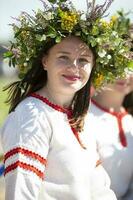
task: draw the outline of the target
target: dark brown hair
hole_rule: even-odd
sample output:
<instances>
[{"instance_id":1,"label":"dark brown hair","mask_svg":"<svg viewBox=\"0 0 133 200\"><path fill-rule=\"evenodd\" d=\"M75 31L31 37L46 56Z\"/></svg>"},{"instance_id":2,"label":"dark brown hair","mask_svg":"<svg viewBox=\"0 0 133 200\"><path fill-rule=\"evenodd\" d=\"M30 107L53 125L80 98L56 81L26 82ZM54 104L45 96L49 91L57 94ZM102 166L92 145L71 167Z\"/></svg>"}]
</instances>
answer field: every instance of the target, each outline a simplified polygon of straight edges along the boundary
<instances>
[{"instance_id":1,"label":"dark brown hair","mask_svg":"<svg viewBox=\"0 0 133 200\"><path fill-rule=\"evenodd\" d=\"M38 54L38 55L34 60L32 66L32 67L27 73L23 79L12 83L3 89L9 91L8 94L9 94L6 103L10 104L10 107L9 112L12 112L20 102L32 93L35 92L40 89L46 84L47 80L47 73L45 69L44 71L42 64L42 60L43 56L47 54L49 49L55 44L54 41L49 41L42 49ZM73 99L72 103L73 113L72 118L70 122L74 128L78 131L82 131L84 123L84 118L88 110L90 99L90 90L92 79L93 74L94 72L95 66L93 66L90 77L86 85L76 93ZM92 50L93 54L93 65L95 65L95 54L91 48L90 49Z\"/></svg>"},{"instance_id":2,"label":"dark brown hair","mask_svg":"<svg viewBox=\"0 0 133 200\"><path fill-rule=\"evenodd\" d=\"M127 95L125 97L123 103L123 105L128 112L132 115L133 115L133 91L131 92Z\"/></svg>"}]
</instances>

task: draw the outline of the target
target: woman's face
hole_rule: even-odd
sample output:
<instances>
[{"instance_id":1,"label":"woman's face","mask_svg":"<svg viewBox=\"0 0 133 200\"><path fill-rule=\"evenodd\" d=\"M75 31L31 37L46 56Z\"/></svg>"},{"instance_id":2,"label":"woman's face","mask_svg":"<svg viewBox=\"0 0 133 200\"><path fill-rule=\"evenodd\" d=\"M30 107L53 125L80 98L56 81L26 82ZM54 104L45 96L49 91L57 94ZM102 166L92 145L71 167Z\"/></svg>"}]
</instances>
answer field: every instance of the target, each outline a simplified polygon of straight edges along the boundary
<instances>
[{"instance_id":1,"label":"woman's face","mask_svg":"<svg viewBox=\"0 0 133 200\"><path fill-rule=\"evenodd\" d=\"M128 77L125 79L115 80L117 81L113 84L108 84L108 86L107 87L112 90L118 93L123 93L121 94L126 95L133 90L133 83L131 78L129 77Z\"/></svg>"},{"instance_id":2,"label":"woman's face","mask_svg":"<svg viewBox=\"0 0 133 200\"><path fill-rule=\"evenodd\" d=\"M48 55L44 57L42 62L45 70L47 71L47 78L48 76L47 82L47 86L53 90L57 92L59 92L67 94L73 94L82 88L87 82L90 76L93 64L93 55L91 51L87 45L78 38L76 37L68 37L64 39L58 44L57 44L50 49Z\"/></svg>"}]
</instances>

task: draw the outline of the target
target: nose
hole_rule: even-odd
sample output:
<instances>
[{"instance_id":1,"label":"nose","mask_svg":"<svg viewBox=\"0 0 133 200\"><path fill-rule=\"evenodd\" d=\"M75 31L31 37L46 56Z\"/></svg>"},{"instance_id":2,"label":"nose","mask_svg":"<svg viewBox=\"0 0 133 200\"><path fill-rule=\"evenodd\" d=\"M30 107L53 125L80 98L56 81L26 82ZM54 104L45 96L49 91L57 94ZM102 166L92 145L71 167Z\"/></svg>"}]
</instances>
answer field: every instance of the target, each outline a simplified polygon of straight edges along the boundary
<instances>
[{"instance_id":1,"label":"nose","mask_svg":"<svg viewBox=\"0 0 133 200\"><path fill-rule=\"evenodd\" d=\"M70 68L76 70L74 69L79 69L78 63L76 59L75 60L71 62L70 67Z\"/></svg>"},{"instance_id":2,"label":"nose","mask_svg":"<svg viewBox=\"0 0 133 200\"><path fill-rule=\"evenodd\" d=\"M73 64L76 68L77 64L77 60L74 60L73 63Z\"/></svg>"}]
</instances>

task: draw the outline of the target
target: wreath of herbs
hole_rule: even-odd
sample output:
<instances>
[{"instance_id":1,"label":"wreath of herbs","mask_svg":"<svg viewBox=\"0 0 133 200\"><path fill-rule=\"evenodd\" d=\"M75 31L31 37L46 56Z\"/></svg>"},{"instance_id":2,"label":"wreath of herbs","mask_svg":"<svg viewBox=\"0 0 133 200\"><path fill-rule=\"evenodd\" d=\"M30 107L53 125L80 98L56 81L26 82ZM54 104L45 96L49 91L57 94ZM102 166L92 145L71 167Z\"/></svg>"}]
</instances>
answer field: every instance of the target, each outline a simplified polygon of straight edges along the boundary
<instances>
[{"instance_id":1,"label":"wreath of herbs","mask_svg":"<svg viewBox=\"0 0 133 200\"><path fill-rule=\"evenodd\" d=\"M37 11L33 11L33 16L23 11L20 16L15 19L17 23L11 24L13 28L14 34L14 41L12 41L8 51L4 55L5 58L9 58L9 65L15 67L17 66L19 74L19 78L23 79L26 73L31 69L33 61L41 50L44 45L47 45L48 41L55 41L55 43L59 43L64 37L71 35L79 36L82 40L94 50L96 54L96 67L93 79L93 83L95 87L99 87L105 83L111 82L118 78L125 76L125 71L132 70L133 68L133 63L131 57L129 56L130 48L121 35L118 30L113 28L111 19L109 22L102 19L105 13L113 1L114 0L107 0L101 5L96 5L95 0L90 1L86 0L87 6L87 12L77 11L71 2L66 0L53 0L45 1L41 0L43 5L43 9L38 9Z\"/></svg>"}]
</instances>

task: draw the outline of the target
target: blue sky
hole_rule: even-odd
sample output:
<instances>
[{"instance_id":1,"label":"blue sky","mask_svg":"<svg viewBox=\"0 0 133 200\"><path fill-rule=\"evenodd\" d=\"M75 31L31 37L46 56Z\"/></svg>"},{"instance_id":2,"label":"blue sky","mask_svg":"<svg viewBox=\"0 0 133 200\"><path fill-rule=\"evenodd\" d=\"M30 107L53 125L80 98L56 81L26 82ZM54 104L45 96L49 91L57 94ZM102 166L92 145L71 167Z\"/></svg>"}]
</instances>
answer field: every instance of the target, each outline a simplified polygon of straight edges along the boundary
<instances>
[{"instance_id":1,"label":"blue sky","mask_svg":"<svg viewBox=\"0 0 133 200\"><path fill-rule=\"evenodd\" d=\"M10 26L8 24L12 23L13 22L13 18L12 20L11 16L16 17L20 14L21 11L27 11L31 13L32 13L32 10L36 10L38 7L42 7L42 5L40 1L38 0L0 0L0 43L5 43L10 39L12 38L12 30ZM126 11L132 10L132 13L133 11L133 1L131 0L114 0L109 10L110 14L110 15L114 13L115 13L115 11L120 9L122 8ZM79 9L84 10L85 8L85 0L73 0L74 5ZM99 4L104 2L104 0L98 0L95 2L99 3ZM129 16L133 21L133 13Z\"/></svg>"}]
</instances>

